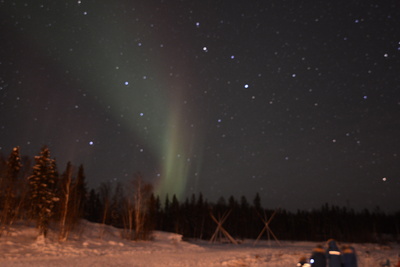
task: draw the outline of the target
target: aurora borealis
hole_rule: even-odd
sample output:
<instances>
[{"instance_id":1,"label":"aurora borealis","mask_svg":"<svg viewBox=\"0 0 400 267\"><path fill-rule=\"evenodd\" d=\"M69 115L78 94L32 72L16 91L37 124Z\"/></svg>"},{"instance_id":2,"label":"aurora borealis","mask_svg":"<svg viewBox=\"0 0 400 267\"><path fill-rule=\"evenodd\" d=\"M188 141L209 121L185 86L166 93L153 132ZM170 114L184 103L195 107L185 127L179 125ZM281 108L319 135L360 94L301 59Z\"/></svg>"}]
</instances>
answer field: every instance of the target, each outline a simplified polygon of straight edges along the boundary
<instances>
[{"instance_id":1,"label":"aurora borealis","mask_svg":"<svg viewBox=\"0 0 400 267\"><path fill-rule=\"evenodd\" d=\"M43 19L44 28L28 23L24 24L28 33L25 40L27 45L36 44L34 53L47 58L46 53L57 54L57 64L55 72L59 69L58 77L45 85L47 90L57 90L57 79L67 80L71 85L67 92L57 92L57 96L47 92L44 97L49 97L48 103L57 105L65 99L71 99L69 110L75 109L78 114L77 123L82 114L90 111L81 111L81 105L72 103L75 101L79 102L78 98L92 98L96 109L108 114L102 125L91 127L91 115L85 123L91 131L84 131L85 141L81 140L79 131L76 135L76 139L62 142L81 143L95 147L102 146L102 142L112 142L113 138L118 138L118 133L103 141L96 137L103 126L107 128L107 122L112 121L123 131L127 131L129 136L126 140L129 144L124 149L136 150L140 152L149 151L148 156L159 161L158 171L157 176L161 176L158 188L159 193L169 191L178 195L182 195L190 167L186 161L196 161L192 165L196 166L197 156L194 146L197 140L192 130L185 129L184 122L193 119L182 111L183 100L182 85L163 61L168 61L168 51L149 52L144 46L157 41L158 36L131 37L142 30L130 22L123 22L124 18L110 18L105 6L96 6L91 12L98 14L91 17L85 9L87 3L77 2L69 6L68 4L51 6L37 5L35 9L25 5L25 9L16 5L14 11L16 16L28 20L28 17ZM59 118L47 118L41 113L34 120L42 119L44 124L51 124ZM64 139L68 133L57 133L53 135L55 146L60 144L58 138ZM72 93L73 99L69 95L77 83L83 88ZM46 8L54 9L51 15L42 17L43 12L47 13ZM31 94L43 91L43 87L29 90ZM73 159L78 152L66 149ZM74 131L70 125L63 130L70 132ZM147 16L139 16L138 20L145 20ZM33 59L40 64L42 59ZM52 21L60 26L53 27ZM119 5L120 13L125 13ZM81 13L78 20L76 12ZM122 151L123 155L130 152ZM39 80L38 86L43 86ZM126 165L132 164L127 160ZM81 146L73 144L72 147ZM60 114L61 110L55 113Z\"/></svg>"},{"instance_id":2,"label":"aurora borealis","mask_svg":"<svg viewBox=\"0 0 400 267\"><path fill-rule=\"evenodd\" d=\"M212 201L222 197L246 195L251 200L258 191L266 207L280 207L292 209L318 207L327 202L357 208L380 206L384 210L395 210L399 201L400 105L399 80L400 66L399 4L395 1L356 1L351 3L332 1L299 3L294 1L114 1L73 1L0 1L1 24L0 75L0 152L8 156L13 146L20 146L23 154L35 156L43 145L48 145L62 171L68 159L75 165L84 164L89 187L95 187L104 182L128 182L138 170L156 186L156 193L174 195L183 198L199 192Z\"/></svg>"}]
</instances>

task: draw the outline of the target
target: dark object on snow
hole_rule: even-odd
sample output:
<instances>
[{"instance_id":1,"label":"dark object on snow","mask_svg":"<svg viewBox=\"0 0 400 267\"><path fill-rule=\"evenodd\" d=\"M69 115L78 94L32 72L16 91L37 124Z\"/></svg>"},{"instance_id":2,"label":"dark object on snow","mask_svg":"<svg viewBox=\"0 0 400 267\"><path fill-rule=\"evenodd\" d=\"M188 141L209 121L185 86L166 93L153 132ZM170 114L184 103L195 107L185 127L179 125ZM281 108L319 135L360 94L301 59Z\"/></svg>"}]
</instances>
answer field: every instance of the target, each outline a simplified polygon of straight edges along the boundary
<instances>
[{"instance_id":1,"label":"dark object on snow","mask_svg":"<svg viewBox=\"0 0 400 267\"><path fill-rule=\"evenodd\" d=\"M327 255L328 259L329 267L341 267L342 265L342 260L341 253L334 239L330 239L329 241L328 239L328 244Z\"/></svg>"},{"instance_id":2,"label":"dark object on snow","mask_svg":"<svg viewBox=\"0 0 400 267\"><path fill-rule=\"evenodd\" d=\"M311 259L310 257L310 262L312 267L326 267L326 252L321 245L318 245L317 247L313 249Z\"/></svg>"},{"instance_id":3,"label":"dark object on snow","mask_svg":"<svg viewBox=\"0 0 400 267\"><path fill-rule=\"evenodd\" d=\"M298 263L297 262L297 267L309 267L311 266L307 261L306 257L301 257Z\"/></svg>"},{"instance_id":4,"label":"dark object on snow","mask_svg":"<svg viewBox=\"0 0 400 267\"><path fill-rule=\"evenodd\" d=\"M355 250L353 247L345 245L342 249L343 267L357 267L357 260Z\"/></svg>"}]
</instances>

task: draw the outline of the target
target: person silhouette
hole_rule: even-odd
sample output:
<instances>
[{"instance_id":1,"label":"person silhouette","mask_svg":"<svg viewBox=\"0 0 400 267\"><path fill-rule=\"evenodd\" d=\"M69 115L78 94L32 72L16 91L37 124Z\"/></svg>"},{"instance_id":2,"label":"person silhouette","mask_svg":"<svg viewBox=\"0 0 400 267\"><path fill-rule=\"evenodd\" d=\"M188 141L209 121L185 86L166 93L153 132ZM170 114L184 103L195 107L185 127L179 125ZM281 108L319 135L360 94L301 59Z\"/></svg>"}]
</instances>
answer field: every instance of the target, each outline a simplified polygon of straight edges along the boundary
<instances>
[{"instance_id":1,"label":"person silhouette","mask_svg":"<svg viewBox=\"0 0 400 267\"><path fill-rule=\"evenodd\" d=\"M310 260L311 266L314 267L326 267L326 263L327 259L326 256L326 252L322 246L320 245L318 245L313 249L312 254Z\"/></svg>"},{"instance_id":2,"label":"person silhouette","mask_svg":"<svg viewBox=\"0 0 400 267\"><path fill-rule=\"evenodd\" d=\"M301 257L299 261L296 266L299 267L309 267L311 266L308 262L306 257Z\"/></svg>"},{"instance_id":3,"label":"person silhouette","mask_svg":"<svg viewBox=\"0 0 400 267\"><path fill-rule=\"evenodd\" d=\"M341 253L339 249L335 240L333 239L329 239L328 242L327 256L329 265L329 267L341 267L342 265L342 260Z\"/></svg>"},{"instance_id":4,"label":"person silhouette","mask_svg":"<svg viewBox=\"0 0 400 267\"><path fill-rule=\"evenodd\" d=\"M357 260L355 250L353 247L346 245L342 247L342 251L343 267L357 267Z\"/></svg>"}]
</instances>

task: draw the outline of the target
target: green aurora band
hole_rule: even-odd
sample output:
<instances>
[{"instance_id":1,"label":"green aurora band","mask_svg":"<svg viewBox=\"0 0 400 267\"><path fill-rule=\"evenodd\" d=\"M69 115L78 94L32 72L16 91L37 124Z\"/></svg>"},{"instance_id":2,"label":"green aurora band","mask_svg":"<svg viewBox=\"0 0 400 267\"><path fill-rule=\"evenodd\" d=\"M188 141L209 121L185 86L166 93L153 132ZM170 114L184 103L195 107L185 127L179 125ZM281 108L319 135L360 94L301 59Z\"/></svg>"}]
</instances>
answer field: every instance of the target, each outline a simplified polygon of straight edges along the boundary
<instances>
[{"instance_id":1,"label":"green aurora band","mask_svg":"<svg viewBox=\"0 0 400 267\"><path fill-rule=\"evenodd\" d=\"M197 115L181 113L181 106L186 104L184 94L188 83L171 75L171 56L167 51L159 53L162 36L147 36L146 40L134 37L135 33L141 33L142 29L131 24L127 25L124 17L112 17L104 4L97 9L77 17L77 6L62 6L55 12L43 14L43 8L29 11L32 16L43 17L43 26L51 20L50 16L63 16L64 22L54 27L46 27L30 24L22 10L16 9L11 11L21 18L21 23L25 28L24 42L31 44L35 51L51 61L57 57L56 64L50 66L58 69L72 80L78 81L81 87L84 83L84 94L99 106L126 130L132 132L132 139L146 149L159 163L160 177L150 177L151 181L157 179L154 192L162 198L166 195L182 197L187 188L188 177L194 178L194 188L196 185L202 161L201 142L201 130L197 124L193 126ZM141 25L149 25L144 12L140 17ZM187 67L175 62L178 66L173 72L178 73ZM159 48L151 52L150 46Z\"/></svg>"}]
</instances>

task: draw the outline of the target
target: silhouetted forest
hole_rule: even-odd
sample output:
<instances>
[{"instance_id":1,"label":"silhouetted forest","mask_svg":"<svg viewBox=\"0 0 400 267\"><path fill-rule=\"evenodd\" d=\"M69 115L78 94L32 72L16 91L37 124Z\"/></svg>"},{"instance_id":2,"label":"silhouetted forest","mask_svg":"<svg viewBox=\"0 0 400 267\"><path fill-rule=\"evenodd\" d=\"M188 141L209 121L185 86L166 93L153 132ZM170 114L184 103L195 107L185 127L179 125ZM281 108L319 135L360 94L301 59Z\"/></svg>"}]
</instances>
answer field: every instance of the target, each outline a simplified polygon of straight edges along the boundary
<instances>
[{"instance_id":1,"label":"silhouetted forest","mask_svg":"<svg viewBox=\"0 0 400 267\"><path fill-rule=\"evenodd\" d=\"M230 235L239 240L248 239L256 239L267 224L271 231L265 230L261 238L274 240L273 234L280 240L324 241L333 238L347 242L380 242L399 241L400 212L388 215L377 209L373 211L365 210L359 212L343 207L332 206L325 204L321 208L310 211L298 211L294 213L283 210L264 209L260 204L261 200L257 193L252 202L248 202L243 195L239 201L232 196L226 201L223 197L216 203L208 203L201 194L186 199L181 203L174 195L171 199L167 197L162 203L158 197L151 196L151 223L154 229L182 234L184 238L189 238L210 240L217 228L217 223L212 219L211 214L220 222L223 217L227 216L222 225ZM102 211L102 202L97 191L91 189L87 205L86 219L96 222L101 222L100 218ZM124 227L117 212L105 223L120 227Z\"/></svg>"},{"instance_id":2,"label":"silhouetted forest","mask_svg":"<svg viewBox=\"0 0 400 267\"><path fill-rule=\"evenodd\" d=\"M228 241L231 236L234 240L253 239L323 241L332 238L345 242L387 242L400 241L400 212L387 214L378 209L358 211L352 209L324 204L321 208L308 211L289 212L283 209L275 210L262 207L258 192L250 201L243 196L238 199L232 196L227 199L221 197L216 203L208 202L202 194L194 195L181 201L174 195L161 199L153 194L152 185L145 182L140 173L136 173L128 184L118 184L104 183L98 188L89 190L86 185L84 170L82 165L77 168L68 163L63 173L59 174L55 160L51 158L49 149L45 146L33 160L28 157L20 157L19 147L15 147L8 158L0 157L0 237L17 219L35 223L41 235L45 236L50 226L59 231L59 240L64 241L68 239L69 232L79 225L79 219L83 219L122 228L121 237L136 240L140 239L144 240L151 239L151 230L158 230L179 233L185 238L210 240L219 238Z\"/></svg>"}]
</instances>

